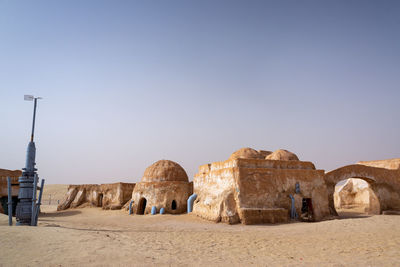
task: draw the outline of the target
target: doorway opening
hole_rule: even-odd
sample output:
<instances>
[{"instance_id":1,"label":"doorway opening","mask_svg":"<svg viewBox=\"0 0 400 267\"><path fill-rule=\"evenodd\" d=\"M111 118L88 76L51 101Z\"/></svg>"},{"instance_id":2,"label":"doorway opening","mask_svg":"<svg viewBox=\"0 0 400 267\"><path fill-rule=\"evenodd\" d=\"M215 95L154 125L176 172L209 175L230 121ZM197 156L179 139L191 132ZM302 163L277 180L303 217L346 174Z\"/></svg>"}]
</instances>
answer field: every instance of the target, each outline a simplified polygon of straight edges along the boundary
<instances>
[{"instance_id":1,"label":"doorway opening","mask_svg":"<svg viewBox=\"0 0 400 267\"><path fill-rule=\"evenodd\" d=\"M355 178L350 178L341 181L337 183L335 187L334 198L334 205L339 217L346 218L352 218L363 217L367 216L371 214L379 214L380 209L380 205L379 201L371 187L369 183L365 179Z\"/></svg>"},{"instance_id":2,"label":"doorway opening","mask_svg":"<svg viewBox=\"0 0 400 267\"><path fill-rule=\"evenodd\" d=\"M310 198L303 198L302 201L301 215L300 217L302 221L306 221L310 222L314 221L314 214L313 210L312 199Z\"/></svg>"},{"instance_id":3,"label":"doorway opening","mask_svg":"<svg viewBox=\"0 0 400 267\"><path fill-rule=\"evenodd\" d=\"M137 214L140 215L144 215L147 202L147 200L146 199L142 197L139 201L137 210Z\"/></svg>"},{"instance_id":4,"label":"doorway opening","mask_svg":"<svg viewBox=\"0 0 400 267\"><path fill-rule=\"evenodd\" d=\"M98 199L98 207L102 207L103 205L103 195L104 194L100 193Z\"/></svg>"},{"instance_id":5,"label":"doorway opening","mask_svg":"<svg viewBox=\"0 0 400 267\"><path fill-rule=\"evenodd\" d=\"M177 208L177 204L175 200L173 200L171 205L171 209L174 210L178 209Z\"/></svg>"}]
</instances>

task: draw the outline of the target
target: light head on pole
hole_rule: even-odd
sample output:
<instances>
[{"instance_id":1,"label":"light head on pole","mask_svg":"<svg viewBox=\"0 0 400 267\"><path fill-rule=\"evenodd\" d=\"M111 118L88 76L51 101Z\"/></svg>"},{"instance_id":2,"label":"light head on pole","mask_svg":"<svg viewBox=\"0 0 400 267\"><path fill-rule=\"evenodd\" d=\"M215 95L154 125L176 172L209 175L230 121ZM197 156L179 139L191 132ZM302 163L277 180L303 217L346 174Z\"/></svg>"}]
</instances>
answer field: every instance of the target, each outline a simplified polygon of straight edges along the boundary
<instances>
[{"instance_id":1,"label":"light head on pole","mask_svg":"<svg viewBox=\"0 0 400 267\"><path fill-rule=\"evenodd\" d=\"M36 97L36 98L32 95L24 95L24 100L27 101L33 101L35 99L42 99L42 97Z\"/></svg>"},{"instance_id":2,"label":"light head on pole","mask_svg":"<svg viewBox=\"0 0 400 267\"><path fill-rule=\"evenodd\" d=\"M24 95L24 100L26 101L30 101L34 100L34 96L32 95Z\"/></svg>"}]
</instances>

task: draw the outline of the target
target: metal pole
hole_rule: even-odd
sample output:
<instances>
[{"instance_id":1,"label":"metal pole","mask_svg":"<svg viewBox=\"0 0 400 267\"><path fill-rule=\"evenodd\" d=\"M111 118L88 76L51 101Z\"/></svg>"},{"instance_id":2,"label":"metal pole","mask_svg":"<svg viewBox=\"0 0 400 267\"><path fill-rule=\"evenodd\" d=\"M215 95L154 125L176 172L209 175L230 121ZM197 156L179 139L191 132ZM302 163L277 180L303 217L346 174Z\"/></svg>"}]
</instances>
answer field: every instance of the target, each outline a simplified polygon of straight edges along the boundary
<instances>
[{"instance_id":1,"label":"metal pole","mask_svg":"<svg viewBox=\"0 0 400 267\"><path fill-rule=\"evenodd\" d=\"M9 226L12 226L12 193L11 182L11 178L9 177L7 177L8 191L8 210L9 222Z\"/></svg>"},{"instance_id":2,"label":"metal pole","mask_svg":"<svg viewBox=\"0 0 400 267\"><path fill-rule=\"evenodd\" d=\"M42 195L44 188L44 184L45 180L43 178L41 181L41 186L39 195L38 202L35 215L35 222L34 226L37 226L38 218L39 213L41 204Z\"/></svg>"},{"instance_id":3,"label":"metal pole","mask_svg":"<svg viewBox=\"0 0 400 267\"><path fill-rule=\"evenodd\" d=\"M31 138L31 142L33 142L34 136L35 121L36 113L37 102L37 98L34 98L34 105L33 120L32 127Z\"/></svg>"},{"instance_id":4,"label":"metal pole","mask_svg":"<svg viewBox=\"0 0 400 267\"><path fill-rule=\"evenodd\" d=\"M33 192L32 201L32 205L31 226L34 226L35 221L35 217L34 215L36 214L35 209L36 203L37 187L37 182L38 178L36 173L34 176Z\"/></svg>"}]
</instances>

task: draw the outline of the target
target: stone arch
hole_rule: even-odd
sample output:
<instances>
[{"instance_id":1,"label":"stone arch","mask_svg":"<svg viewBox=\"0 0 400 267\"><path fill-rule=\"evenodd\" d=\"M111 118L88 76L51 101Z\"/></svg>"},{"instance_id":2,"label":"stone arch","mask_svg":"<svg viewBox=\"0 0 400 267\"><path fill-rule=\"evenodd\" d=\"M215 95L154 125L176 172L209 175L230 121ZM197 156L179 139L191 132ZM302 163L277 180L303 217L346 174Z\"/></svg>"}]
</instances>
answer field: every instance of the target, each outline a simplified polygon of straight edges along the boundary
<instances>
[{"instance_id":1,"label":"stone arch","mask_svg":"<svg viewBox=\"0 0 400 267\"><path fill-rule=\"evenodd\" d=\"M329 172L325 174L325 181L327 186L329 205L331 215L337 216L338 215L334 206L334 201L333 196L336 184L340 181L350 178L356 178L364 180L368 183L375 196L378 200L379 204L377 207L373 207L372 213L379 214L384 210L400 210L400 170L392 170L381 168L367 166L359 164L345 166Z\"/></svg>"}]
</instances>

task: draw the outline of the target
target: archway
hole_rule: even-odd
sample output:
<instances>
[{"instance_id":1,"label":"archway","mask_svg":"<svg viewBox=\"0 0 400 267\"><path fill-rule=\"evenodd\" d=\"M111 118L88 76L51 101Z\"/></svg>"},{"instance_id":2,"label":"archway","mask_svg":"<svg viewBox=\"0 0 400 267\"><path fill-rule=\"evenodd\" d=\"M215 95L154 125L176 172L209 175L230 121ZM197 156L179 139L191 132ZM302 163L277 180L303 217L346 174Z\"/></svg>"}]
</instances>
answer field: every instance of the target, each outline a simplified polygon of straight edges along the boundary
<instances>
[{"instance_id":1,"label":"archway","mask_svg":"<svg viewBox=\"0 0 400 267\"><path fill-rule=\"evenodd\" d=\"M377 197L370 184L370 179L356 178L349 178L344 180L340 181L335 185L334 200L334 207L338 215L343 218L358 217L363 217L372 214L379 214L380 210L379 200Z\"/></svg>"},{"instance_id":2,"label":"archway","mask_svg":"<svg viewBox=\"0 0 400 267\"><path fill-rule=\"evenodd\" d=\"M384 169L355 164L342 167L332 171L325 174L325 181L327 186L328 194L328 198L330 211L332 215L338 216L335 206L334 200L335 186L341 181L346 180L350 178L356 178L361 179L367 182L369 186L371 195L374 205L370 205L368 209L368 214L380 214L382 209L382 200L380 191L382 186L386 186L382 183L384 180L385 184L389 179L393 179L396 174Z\"/></svg>"},{"instance_id":3,"label":"archway","mask_svg":"<svg viewBox=\"0 0 400 267\"><path fill-rule=\"evenodd\" d=\"M137 214L140 215L144 215L147 202L147 201L143 196L139 201L137 210Z\"/></svg>"},{"instance_id":4,"label":"archway","mask_svg":"<svg viewBox=\"0 0 400 267\"><path fill-rule=\"evenodd\" d=\"M173 200L171 204L171 208L172 210L176 210L177 208L177 204L175 200Z\"/></svg>"}]
</instances>

